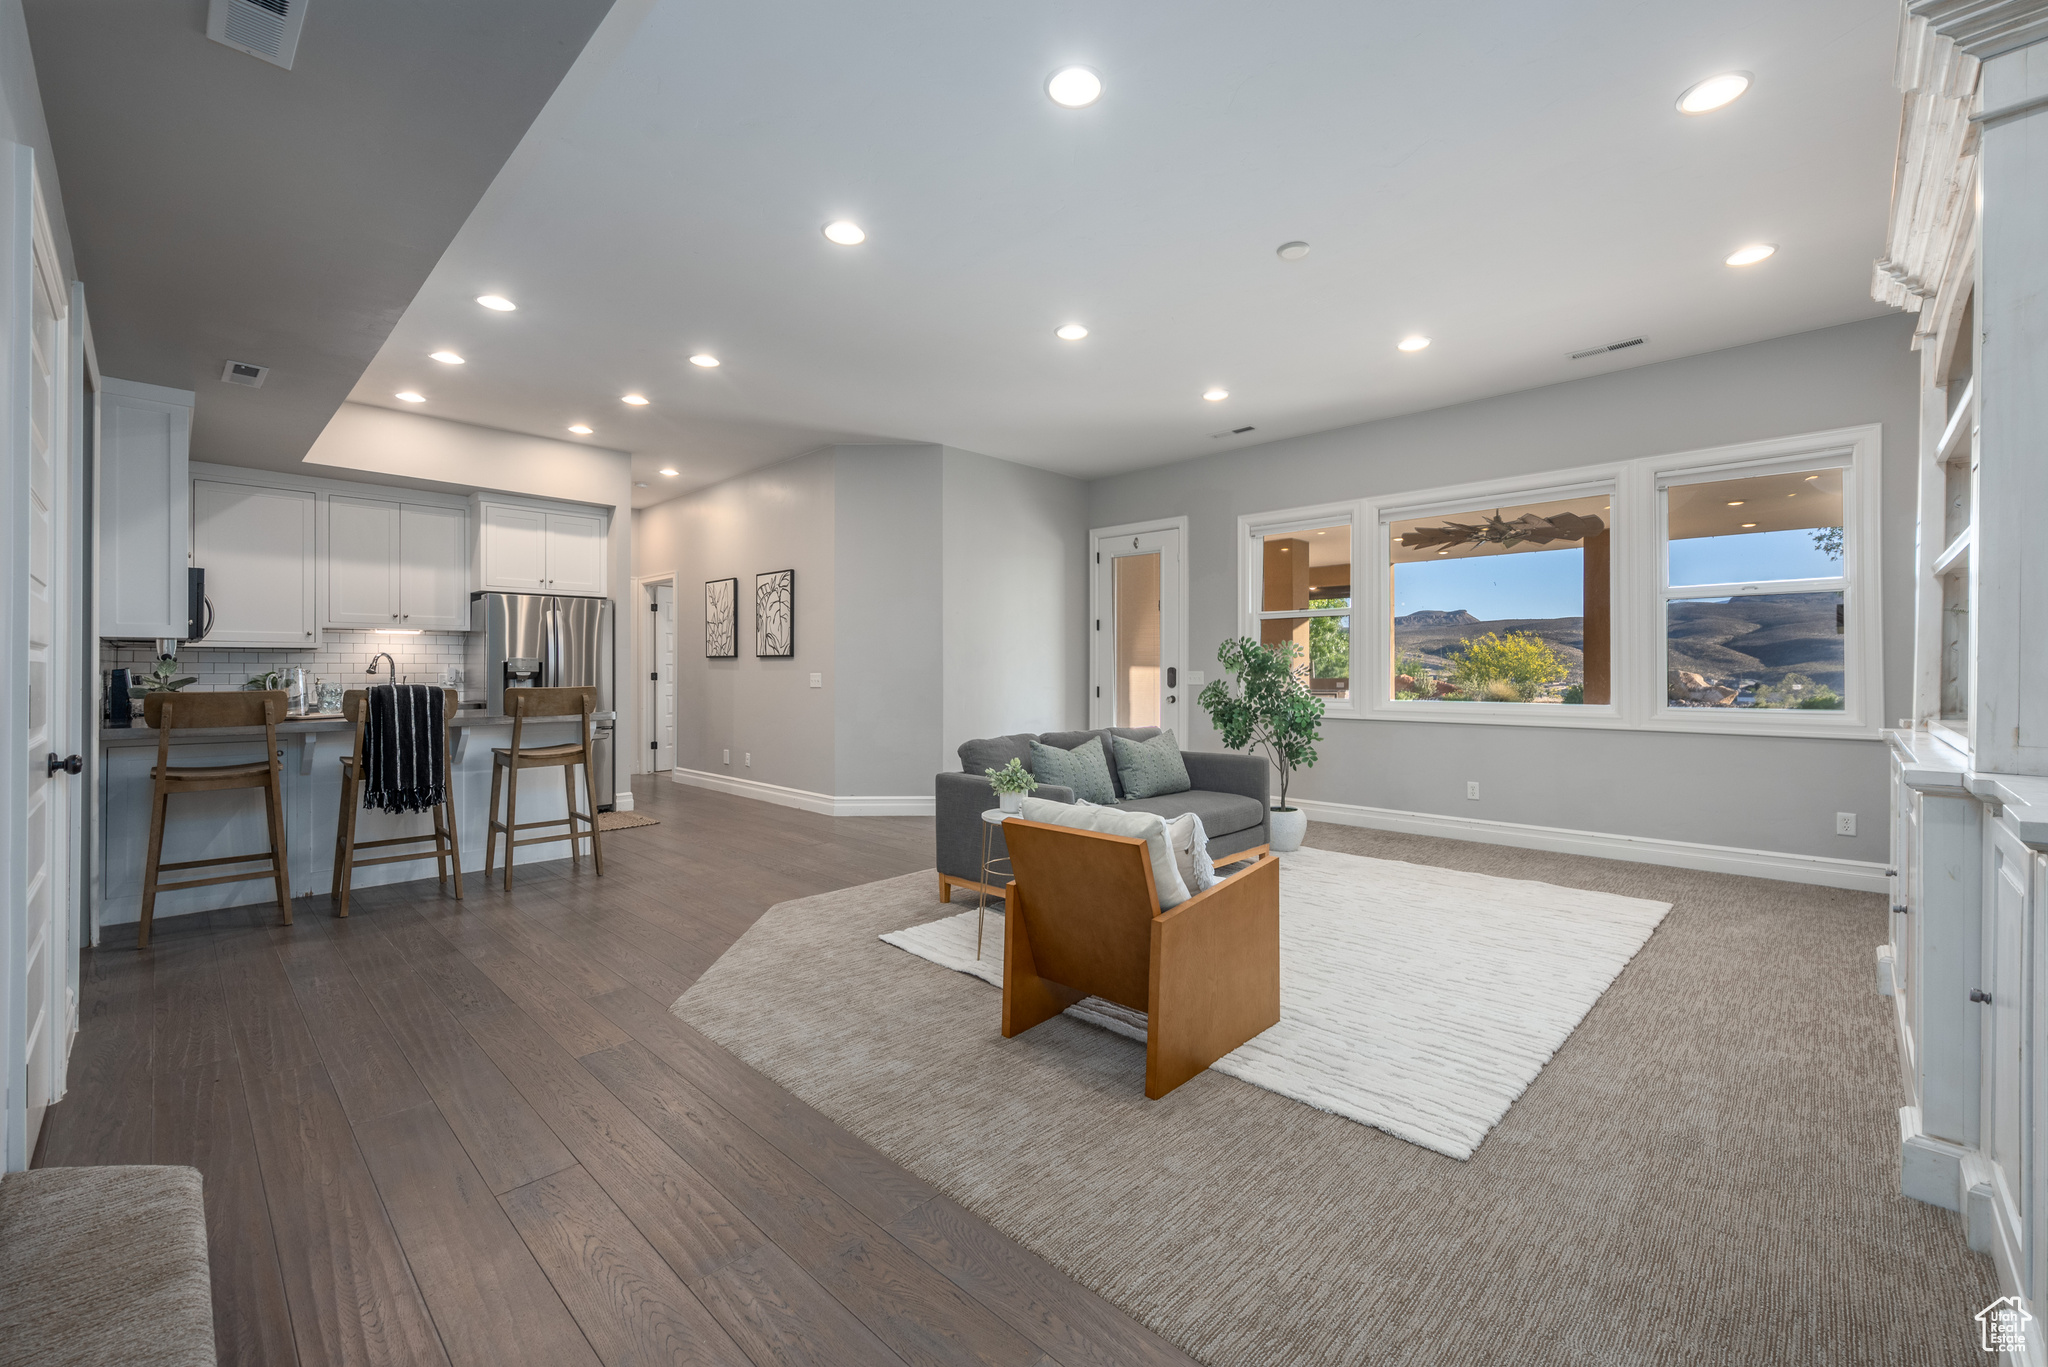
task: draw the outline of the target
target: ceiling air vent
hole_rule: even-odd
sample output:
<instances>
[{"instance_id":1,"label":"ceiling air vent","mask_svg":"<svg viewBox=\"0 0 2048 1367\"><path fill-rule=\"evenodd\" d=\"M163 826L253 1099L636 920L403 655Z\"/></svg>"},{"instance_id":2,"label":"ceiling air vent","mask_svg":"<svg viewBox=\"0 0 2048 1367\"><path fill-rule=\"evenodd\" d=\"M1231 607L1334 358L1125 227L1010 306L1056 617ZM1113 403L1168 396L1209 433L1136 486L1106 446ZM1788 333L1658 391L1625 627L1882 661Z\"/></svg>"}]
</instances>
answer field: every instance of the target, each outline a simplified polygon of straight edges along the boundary
<instances>
[{"instance_id":1,"label":"ceiling air vent","mask_svg":"<svg viewBox=\"0 0 2048 1367\"><path fill-rule=\"evenodd\" d=\"M1646 340L1643 336L1629 339L1570 353L1569 359L1576 360L1602 355L1644 345Z\"/></svg>"},{"instance_id":2,"label":"ceiling air vent","mask_svg":"<svg viewBox=\"0 0 2048 1367\"><path fill-rule=\"evenodd\" d=\"M308 0L210 0L207 36L213 40L286 69L292 68Z\"/></svg>"},{"instance_id":3,"label":"ceiling air vent","mask_svg":"<svg viewBox=\"0 0 2048 1367\"><path fill-rule=\"evenodd\" d=\"M251 387L261 387L267 375L267 368L247 363L230 361L225 364L221 378L224 382Z\"/></svg>"}]
</instances>

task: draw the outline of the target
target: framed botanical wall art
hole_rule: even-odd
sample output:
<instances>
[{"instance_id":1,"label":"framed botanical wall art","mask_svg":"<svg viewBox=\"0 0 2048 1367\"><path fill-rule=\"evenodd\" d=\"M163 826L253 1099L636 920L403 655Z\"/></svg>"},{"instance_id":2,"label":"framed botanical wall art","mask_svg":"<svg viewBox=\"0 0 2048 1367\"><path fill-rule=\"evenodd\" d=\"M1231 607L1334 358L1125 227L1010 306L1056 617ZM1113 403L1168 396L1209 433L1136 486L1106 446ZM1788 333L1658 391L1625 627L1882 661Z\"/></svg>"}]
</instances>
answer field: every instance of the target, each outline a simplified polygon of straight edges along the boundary
<instances>
[{"instance_id":1,"label":"framed botanical wall art","mask_svg":"<svg viewBox=\"0 0 2048 1367\"><path fill-rule=\"evenodd\" d=\"M757 574L755 612L757 658L786 658L794 656L794 570L787 569Z\"/></svg>"},{"instance_id":2,"label":"framed botanical wall art","mask_svg":"<svg viewBox=\"0 0 2048 1367\"><path fill-rule=\"evenodd\" d=\"M737 577L706 581L705 588L705 658L727 659L737 656Z\"/></svg>"}]
</instances>

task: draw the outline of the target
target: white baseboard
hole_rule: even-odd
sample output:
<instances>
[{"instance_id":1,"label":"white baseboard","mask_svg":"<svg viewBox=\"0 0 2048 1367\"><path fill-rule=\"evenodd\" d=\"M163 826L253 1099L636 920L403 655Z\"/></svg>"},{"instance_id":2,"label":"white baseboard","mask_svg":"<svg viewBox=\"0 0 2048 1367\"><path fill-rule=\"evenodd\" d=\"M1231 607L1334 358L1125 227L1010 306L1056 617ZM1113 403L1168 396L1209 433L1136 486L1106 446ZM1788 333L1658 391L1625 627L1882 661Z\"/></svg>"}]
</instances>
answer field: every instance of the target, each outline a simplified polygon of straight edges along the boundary
<instances>
[{"instance_id":1,"label":"white baseboard","mask_svg":"<svg viewBox=\"0 0 2048 1367\"><path fill-rule=\"evenodd\" d=\"M1887 891L1884 865L1868 862L1540 826L1301 799L1294 800L1313 820L1376 829L1724 873L1872 892Z\"/></svg>"},{"instance_id":2,"label":"white baseboard","mask_svg":"<svg viewBox=\"0 0 2048 1367\"><path fill-rule=\"evenodd\" d=\"M615 798L613 806L616 812L629 812L634 810L635 802L634 795L630 789L615 794Z\"/></svg>"},{"instance_id":3,"label":"white baseboard","mask_svg":"<svg viewBox=\"0 0 2048 1367\"><path fill-rule=\"evenodd\" d=\"M1900 1191L1902 1196L1952 1211L1962 1211L1964 1196L1962 1174L1964 1160L1972 1151L1958 1144L1927 1135L1921 1130L1920 1113L1917 1106L1899 1107L1900 1145Z\"/></svg>"},{"instance_id":4,"label":"white baseboard","mask_svg":"<svg viewBox=\"0 0 2048 1367\"><path fill-rule=\"evenodd\" d=\"M673 782L798 809L822 815L842 817L861 816L933 816L936 800L931 796L837 796L678 767L672 771Z\"/></svg>"}]
</instances>

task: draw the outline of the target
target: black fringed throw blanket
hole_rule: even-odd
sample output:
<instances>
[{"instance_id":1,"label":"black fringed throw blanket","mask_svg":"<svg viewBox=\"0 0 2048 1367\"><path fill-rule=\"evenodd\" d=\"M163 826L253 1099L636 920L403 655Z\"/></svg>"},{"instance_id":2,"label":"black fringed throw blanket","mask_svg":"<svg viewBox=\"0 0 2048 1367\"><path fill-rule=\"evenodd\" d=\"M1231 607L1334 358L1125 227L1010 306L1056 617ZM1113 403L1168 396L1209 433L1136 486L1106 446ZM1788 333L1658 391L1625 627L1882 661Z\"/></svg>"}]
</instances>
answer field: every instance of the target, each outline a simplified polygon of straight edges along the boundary
<instances>
[{"instance_id":1,"label":"black fringed throw blanket","mask_svg":"<svg viewBox=\"0 0 2048 1367\"><path fill-rule=\"evenodd\" d=\"M445 691L441 687L411 684L374 686L367 690L368 712L364 742L364 807L392 813L427 811L444 801Z\"/></svg>"}]
</instances>

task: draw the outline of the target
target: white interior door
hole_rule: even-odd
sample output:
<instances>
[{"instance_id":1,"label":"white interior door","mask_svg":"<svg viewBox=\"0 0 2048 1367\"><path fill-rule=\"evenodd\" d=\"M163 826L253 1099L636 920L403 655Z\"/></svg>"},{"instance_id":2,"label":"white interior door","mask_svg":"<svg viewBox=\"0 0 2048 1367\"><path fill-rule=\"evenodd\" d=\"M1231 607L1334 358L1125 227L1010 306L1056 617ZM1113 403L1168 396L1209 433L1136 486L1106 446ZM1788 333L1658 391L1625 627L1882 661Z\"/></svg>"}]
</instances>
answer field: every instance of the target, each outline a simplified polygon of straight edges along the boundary
<instances>
[{"instance_id":1,"label":"white interior door","mask_svg":"<svg viewBox=\"0 0 2048 1367\"><path fill-rule=\"evenodd\" d=\"M1093 652L1095 678L1091 681L1091 726L1171 728L1179 739L1186 741L1185 618L1182 566L1184 529L1176 525L1141 529L1105 529L1095 533Z\"/></svg>"},{"instance_id":2,"label":"white interior door","mask_svg":"<svg viewBox=\"0 0 2048 1367\"><path fill-rule=\"evenodd\" d=\"M662 584L653 587L653 649L651 653L653 680L652 726L654 765L655 772L667 772L675 767L675 712L676 696L675 613L674 585Z\"/></svg>"},{"instance_id":3,"label":"white interior door","mask_svg":"<svg viewBox=\"0 0 2048 1367\"><path fill-rule=\"evenodd\" d=\"M15 503L15 556L9 586L21 678L19 701L8 713L19 774L19 824L9 834L23 852L19 869L9 875L5 1002L8 1048L6 1167L26 1167L48 1106L62 1096L73 1003L69 961L77 952L67 855L78 808L63 762L76 754L77 729L69 658L76 629L71 581L71 444L65 430L68 296L36 191L30 153L14 147L7 228L14 243L30 242L28 278L9 280L5 294L10 337L9 500Z\"/></svg>"}]
</instances>

